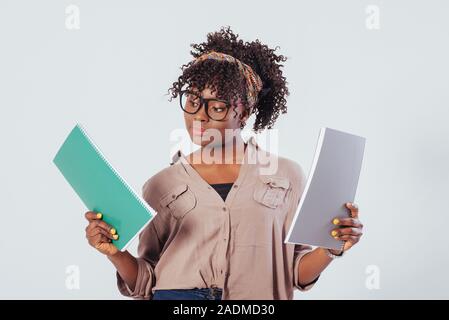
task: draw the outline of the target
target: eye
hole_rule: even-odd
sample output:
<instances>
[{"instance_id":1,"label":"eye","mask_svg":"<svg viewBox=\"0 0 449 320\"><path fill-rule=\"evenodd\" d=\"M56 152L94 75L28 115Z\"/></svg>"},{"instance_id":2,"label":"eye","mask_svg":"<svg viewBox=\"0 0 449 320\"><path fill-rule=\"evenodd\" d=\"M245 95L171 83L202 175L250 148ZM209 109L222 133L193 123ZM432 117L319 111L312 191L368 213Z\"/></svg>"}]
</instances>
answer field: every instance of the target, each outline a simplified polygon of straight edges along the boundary
<instances>
[{"instance_id":1,"label":"eye","mask_svg":"<svg viewBox=\"0 0 449 320\"><path fill-rule=\"evenodd\" d=\"M227 109L223 107L214 107L211 109L215 112L220 113L225 111Z\"/></svg>"},{"instance_id":2,"label":"eye","mask_svg":"<svg viewBox=\"0 0 449 320\"><path fill-rule=\"evenodd\" d=\"M196 95L190 94L188 94L187 97L188 100L193 104L197 105L199 103L199 99Z\"/></svg>"}]
</instances>

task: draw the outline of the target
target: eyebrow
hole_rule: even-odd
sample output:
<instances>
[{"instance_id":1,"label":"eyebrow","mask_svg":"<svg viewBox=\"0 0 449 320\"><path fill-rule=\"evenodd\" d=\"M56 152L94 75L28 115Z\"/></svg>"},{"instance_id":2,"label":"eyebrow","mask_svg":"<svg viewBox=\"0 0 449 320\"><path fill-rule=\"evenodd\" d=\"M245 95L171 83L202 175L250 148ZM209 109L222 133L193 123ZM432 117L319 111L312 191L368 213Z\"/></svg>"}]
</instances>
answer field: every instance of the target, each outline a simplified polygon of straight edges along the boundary
<instances>
[{"instance_id":1,"label":"eyebrow","mask_svg":"<svg viewBox=\"0 0 449 320\"><path fill-rule=\"evenodd\" d=\"M198 96L200 96L204 99L207 100L213 100L221 102L224 102L229 104L231 103L225 100L214 97L215 98L205 98L197 91L190 90L188 91Z\"/></svg>"}]
</instances>

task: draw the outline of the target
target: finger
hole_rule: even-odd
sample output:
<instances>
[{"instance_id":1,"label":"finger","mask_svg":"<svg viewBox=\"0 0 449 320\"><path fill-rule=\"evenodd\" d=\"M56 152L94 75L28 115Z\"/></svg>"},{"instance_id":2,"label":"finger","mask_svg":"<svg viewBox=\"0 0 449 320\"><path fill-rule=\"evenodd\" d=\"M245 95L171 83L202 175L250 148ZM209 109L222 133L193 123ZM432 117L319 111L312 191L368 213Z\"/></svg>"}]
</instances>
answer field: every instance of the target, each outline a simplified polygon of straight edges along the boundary
<instances>
[{"instance_id":1,"label":"finger","mask_svg":"<svg viewBox=\"0 0 449 320\"><path fill-rule=\"evenodd\" d=\"M99 234L101 234L112 240L116 240L116 237L113 236L119 236L117 235L113 235L102 228L98 227L96 227L91 229L86 232L86 237L93 237Z\"/></svg>"},{"instance_id":2,"label":"finger","mask_svg":"<svg viewBox=\"0 0 449 320\"><path fill-rule=\"evenodd\" d=\"M347 235L343 235L335 238L336 240L347 241L351 242L351 243L355 244L360 240L360 236Z\"/></svg>"},{"instance_id":3,"label":"finger","mask_svg":"<svg viewBox=\"0 0 449 320\"><path fill-rule=\"evenodd\" d=\"M104 242L97 244L95 247L96 249L104 254L109 255L113 255L118 252L118 249L111 243L105 243Z\"/></svg>"},{"instance_id":4,"label":"finger","mask_svg":"<svg viewBox=\"0 0 449 320\"><path fill-rule=\"evenodd\" d=\"M111 243L112 241L113 240L109 239L105 236L101 234L99 234L93 237L89 238L89 244L94 247L97 247L98 244L105 243Z\"/></svg>"},{"instance_id":5,"label":"finger","mask_svg":"<svg viewBox=\"0 0 449 320\"><path fill-rule=\"evenodd\" d=\"M335 236L352 235L357 236L362 235L362 233L360 229L356 228L348 227L350 228L337 228L333 230L332 230L331 234L334 238Z\"/></svg>"},{"instance_id":6,"label":"finger","mask_svg":"<svg viewBox=\"0 0 449 320\"><path fill-rule=\"evenodd\" d=\"M359 208L357 204L348 202L347 204L346 202L346 207L350 209L350 211L351 217L356 218L358 218L359 212Z\"/></svg>"},{"instance_id":7,"label":"finger","mask_svg":"<svg viewBox=\"0 0 449 320\"><path fill-rule=\"evenodd\" d=\"M105 230L107 231L105 232L110 232L111 234L115 234L117 233L116 229L111 226L105 222L101 220L95 220L91 222L90 222L87 228L87 230L90 230L96 227L99 227Z\"/></svg>"},{"instance_id":8,"label":"finger","mask_svg":"<svg viewBox=\"0 0 449 320\"><path fill-rule=\"evenodd\" d=\"M85 213L85 218L90 222L96 220L101 220L103 216L100 212L89 211Z\"/></svg>"},{"instance_id":9,"label":"finger","mask_svg":"<svg viewBox=\"0 0 449 320\"><path fill-rule=\"evenodd\" d=\"M97 245L99 243L112 243L112 240L103 235L100 237L100 241L98 243L97 241Z\"/></svg>"},{"instance_id":10,"label":"finger","mask_svg":"<svg viewBox=\"0 0 449 320\"><path fill-rule=\"evenodd\" d=\"M348 227L363 228L363 224L361 223L359 219L353 218L339 218L337 217L333 219L332 223L341 227Z\"/></svg>"}]
</instances>

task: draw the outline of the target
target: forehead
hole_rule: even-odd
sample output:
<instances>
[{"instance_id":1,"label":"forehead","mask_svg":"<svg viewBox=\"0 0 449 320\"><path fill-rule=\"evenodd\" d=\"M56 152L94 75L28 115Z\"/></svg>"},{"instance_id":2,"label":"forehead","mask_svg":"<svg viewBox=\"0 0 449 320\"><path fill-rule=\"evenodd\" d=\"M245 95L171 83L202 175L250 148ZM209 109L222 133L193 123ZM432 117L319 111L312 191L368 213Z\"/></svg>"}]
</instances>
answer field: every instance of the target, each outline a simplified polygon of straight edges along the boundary
<instances>
[{"instance_id":1,"label":"forehead","mask_svg":"<svg viewBox=\"0 0 449 320\"><path fill-rule=\"evenodd\" d=\"M199 93L202 97L207 99L208 98L217 98L217 92L212 92L212 91L210 87L206 87L200 92L198 91L196 87L193 86L192 89L194 92Z\"/></svg>"}]
</instances>

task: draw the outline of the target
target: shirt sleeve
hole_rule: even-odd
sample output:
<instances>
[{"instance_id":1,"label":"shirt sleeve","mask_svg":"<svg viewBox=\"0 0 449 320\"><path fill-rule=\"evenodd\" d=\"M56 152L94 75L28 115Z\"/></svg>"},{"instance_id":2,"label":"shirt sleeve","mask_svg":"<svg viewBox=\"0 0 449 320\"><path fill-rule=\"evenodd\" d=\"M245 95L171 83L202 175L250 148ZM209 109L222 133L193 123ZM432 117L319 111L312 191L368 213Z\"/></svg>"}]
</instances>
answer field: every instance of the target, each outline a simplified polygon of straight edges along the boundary
<instances>
[{"instance_id":1,"label":"shirt sleeve","mask_svg":"<svg viewBox=\"0 0 449 320\"><path fill-rule=\"evenodd\" d=\"M161 212L156 214L150 222L139 235L138 254L137 261L138 269L135 288L132 291L117 271L116 273L118 289L122 295L141 300L152 298L152 289L155 285L156 280L154 270L162 252L165 242L165 230L167 226L165 215ZM145 193L145 185L144 188L144 195Z\"/></svg>"},{"instance_id":2,"label":"shirt sleeve","mask_svg":"<svg viewBox=\"0 0 449 320\"><path fill-rule=\"evenodd\" d=\"M162 243L159 239L155 225L155 221L159 214L157 214L145 229L141 233L139 236L138 255L137 260L138 269L135 288L134 288L133 292L129 287L124 280L123 280L118 272L116 272L117 282L118 289L122 295L134 298L135 299L151 299L152 295L152 289L155 284L155 276L154 269L159 258L162 247Z\"/></svg>"},{"instance_id":3,"label":"shirt sleeve","mask_svg":"<svg viewBox=\"0 0 449 320\"><path fill-rule=\"evenodd\" d=\"M313 250L312 246L308 245L299 244L295 244L294 251L293 262L293 284L295 288L301 291L305 291L310 290L319 279L320 275L307 285L303 286L299 285L299 272L298 272L300 260L307 254ZM295 177L294 182L298 187L292 189L292 193L293 201L292 199L291 213L293 216L296 211L305 188L306 180L307 179L304 172L302 168L298 163L294 163L295 171Z\"/></svg>"}]
</instances>

